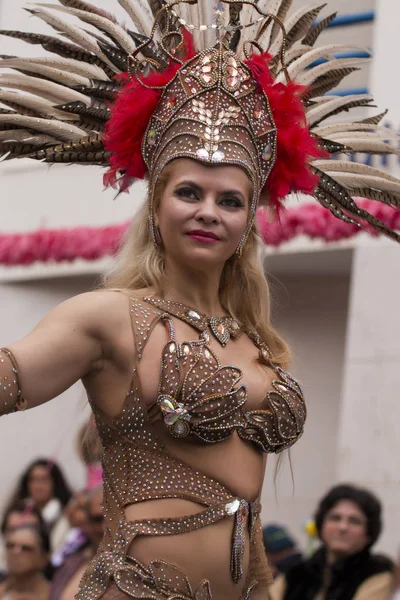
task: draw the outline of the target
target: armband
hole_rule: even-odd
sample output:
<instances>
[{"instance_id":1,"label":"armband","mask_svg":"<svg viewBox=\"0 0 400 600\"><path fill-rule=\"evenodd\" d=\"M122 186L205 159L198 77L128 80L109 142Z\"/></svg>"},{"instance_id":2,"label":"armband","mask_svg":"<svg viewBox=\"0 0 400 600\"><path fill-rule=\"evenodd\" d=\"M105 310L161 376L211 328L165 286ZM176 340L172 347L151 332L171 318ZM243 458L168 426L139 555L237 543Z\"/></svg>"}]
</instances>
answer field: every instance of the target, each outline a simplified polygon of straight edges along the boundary
<instances>
[{"instance_id":1,"label":"armband","mask_svg":"<svg viewBox=\"0 0 400 600\"><path fill-rule=\"evenodd\" d=\"M9 349L5 348L0 348L0 416L18 411L25 410L27 407L27 401L22 395L19 379L18 367L15 357Z\"/></svg>"}]
</instances>

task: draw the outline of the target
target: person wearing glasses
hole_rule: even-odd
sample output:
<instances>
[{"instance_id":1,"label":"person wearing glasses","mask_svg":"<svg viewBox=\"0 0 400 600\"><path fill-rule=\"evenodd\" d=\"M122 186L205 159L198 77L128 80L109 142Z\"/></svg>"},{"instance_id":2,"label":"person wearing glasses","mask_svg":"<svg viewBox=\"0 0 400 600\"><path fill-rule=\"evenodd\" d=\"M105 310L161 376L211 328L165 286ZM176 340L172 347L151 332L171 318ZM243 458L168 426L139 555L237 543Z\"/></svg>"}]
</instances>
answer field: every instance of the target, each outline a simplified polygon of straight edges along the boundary
<instances>
[{"instance_id":1,"label":"person wearing glasses","mask_svg":"<svg viewBox=\"0 0 400 600\"><path fill-rule=\"evenodd\" d=\"M6 578L0 586L0 600L49 600L50 585L45 576L45 571L49 562L50 546L49 538L45 529L41 525L23 524L8 531L5 535L6 561L7 571Z\"/></svg>"}]
</instances>

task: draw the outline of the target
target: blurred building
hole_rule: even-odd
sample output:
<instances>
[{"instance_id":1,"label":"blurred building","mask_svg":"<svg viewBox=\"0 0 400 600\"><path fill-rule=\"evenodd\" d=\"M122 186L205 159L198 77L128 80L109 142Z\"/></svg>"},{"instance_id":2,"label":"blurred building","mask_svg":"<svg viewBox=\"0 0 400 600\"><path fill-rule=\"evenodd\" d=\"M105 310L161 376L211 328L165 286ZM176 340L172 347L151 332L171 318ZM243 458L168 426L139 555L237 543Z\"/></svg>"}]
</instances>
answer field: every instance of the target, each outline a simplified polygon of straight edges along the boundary
<instances>
[{"instance_id":1,"label":"blurred building","mask_svg":"<svg viewBox=\"0 0 400 600\"><path fill-rule=\"evenodd\" d=\"M380 545L383 550L394 553L398 545L400 490L397 462L400 448L398 439L400 371L400 320L397 313L400 288L399 248L392 243L361 234L345 242L327 243L298 238L279 247L265 249L265 263L274 293L275 322L292 344L294 355L294 372L303 383L308 401L309 419L305 435L291 453L294 483L286 456L274 483L275 460L271 456L263 497L263 520L286 523L296 538L301 538L301 523L308 518L320 496L335 482L344 480L367 486L376 492L384 502L386 527ZM137 183L129 193L113 201L113 192L102 190L102 171L93 167L52 167L27 161L0 164L0 232L30 232L40 227L57 228L119 224L131 218L144 194L144 187ZM79 487L84 482L84 473L75 451L75 434L88 413L83 386L76 385L55 401L32 412L10 417L0 422L0 447L1 463L0 509L23 466L35 455L53 456L67 468L72 483ZM374 58L370 68L354 74L338 91L368 88L376 95L378 106L390 108L389 118L395 127L400 125L399 83L396 74L400 48L399 34L400 6L397 0L330 0L330 7L344 15L358 15L354 23L330 28L324 35L325 41L373 48ZM104 260L23 267L0 267L0 344L6 344L28 332L45 313L62 300L92 287L109 262ZM22 10L24 0L1 0L0 5L0 28L43 31L43 24ZM12 40L0 39L0 54L20 53L23 46ZM96 4L122 15L122 10L115 0L97 0ZM294 6L305 4L305 0L294 0ZM394 160L387 168L398 169ZM32 56L38 52L31 47Z\"/></svg>"}]
</instances>

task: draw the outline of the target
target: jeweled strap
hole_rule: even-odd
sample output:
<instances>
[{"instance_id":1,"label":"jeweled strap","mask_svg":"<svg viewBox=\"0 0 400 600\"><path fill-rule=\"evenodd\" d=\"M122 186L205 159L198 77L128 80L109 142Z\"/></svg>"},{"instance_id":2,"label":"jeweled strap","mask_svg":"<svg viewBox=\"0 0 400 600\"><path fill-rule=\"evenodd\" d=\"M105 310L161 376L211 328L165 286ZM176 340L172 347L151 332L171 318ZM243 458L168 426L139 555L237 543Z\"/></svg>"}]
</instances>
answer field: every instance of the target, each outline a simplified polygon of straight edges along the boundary
<instances>
[{"instance_id":1,"label":"jeweled strap","mask_svg":"<svg viewBox=\"0 0 400 600\"><path fill-rule=\"evenodd\" d=\"M210 327L211 332L221 345L225 346L231 337L236 339L244 332L235 319L229 315L208 317L199 311L181 303L173 301L151 297L145 297L143 301L147 302L187 323L199 331L204 332Z\"/></svg>"},{"instance_id":2,"label":"jeweled strap","mask_svg":"<svg viewBox=\"0 0 400 600\"><path fill-rule=\"evenodd\" d=\"M124 546L132 541L136 536L141 535L163 536L183 534L192 531L197 530L234 515L235 519L231 553L231 571L232 579L236 584L243 576L243 562L246 540L246 531L249 531L251 541L253 532L253 515L258 515L258 501L250 503L243 499L233 498L228 501L208 508L196 514L177 518L153 519L147 519L122 523L120 542Z\"/></svg>"},{"instance_id":3,"label":"jeweled strap","mask_svg":"<svg viewBox=\"0 0 400 600\"><path fill-rule=\"evenodd\" d=\"M148 303L176 317L192 326L199 331L205 331L208 326L208 318L203 314L198 311L178 302L151 297L146 297L142 299Z\"/></svg>"},{"instance_id":4,"label":"jeweled strap","mask_svg":"<svg viewBox=\"0 0 400 600\"><path fill-rule=\"evenodd\" d=\"M0 416L14 412L25 410L28 405L27 400L21 396L21 388L19 380L19 374L17 362L12 352L7 348L0 348Z\"/></svg>"}]
</instances>

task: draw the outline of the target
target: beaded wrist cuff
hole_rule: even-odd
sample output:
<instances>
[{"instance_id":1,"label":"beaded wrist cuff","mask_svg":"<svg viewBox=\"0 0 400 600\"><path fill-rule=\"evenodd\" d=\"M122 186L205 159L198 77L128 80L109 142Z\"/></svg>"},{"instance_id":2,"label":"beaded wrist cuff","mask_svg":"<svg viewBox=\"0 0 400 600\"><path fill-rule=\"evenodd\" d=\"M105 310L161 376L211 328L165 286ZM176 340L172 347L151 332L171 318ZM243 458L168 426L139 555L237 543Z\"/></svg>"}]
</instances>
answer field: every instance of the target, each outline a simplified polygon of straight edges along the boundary
<instances>
[{"instance_id":1,"label":"beaded wrist cuff","mask_svg":"<svg viewBox=\"0 0 400 600\"><path fill-rule=\"evenodd\" d=\"M0 348L0 416L21 410L25 410L27 407L27 401L22 397L18 373L18 367L14 356L11 351L6 348Z\"/></svg>"}]
</instances>

